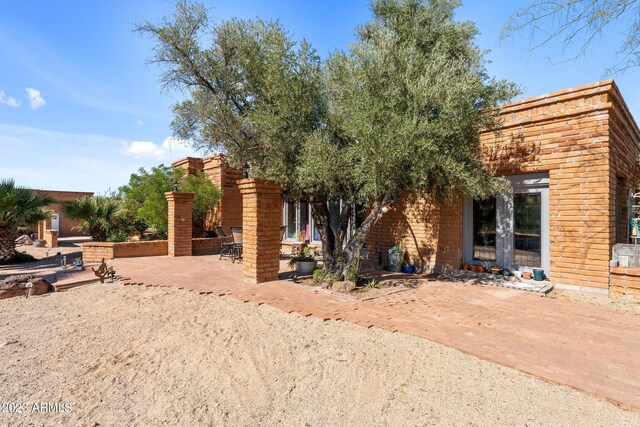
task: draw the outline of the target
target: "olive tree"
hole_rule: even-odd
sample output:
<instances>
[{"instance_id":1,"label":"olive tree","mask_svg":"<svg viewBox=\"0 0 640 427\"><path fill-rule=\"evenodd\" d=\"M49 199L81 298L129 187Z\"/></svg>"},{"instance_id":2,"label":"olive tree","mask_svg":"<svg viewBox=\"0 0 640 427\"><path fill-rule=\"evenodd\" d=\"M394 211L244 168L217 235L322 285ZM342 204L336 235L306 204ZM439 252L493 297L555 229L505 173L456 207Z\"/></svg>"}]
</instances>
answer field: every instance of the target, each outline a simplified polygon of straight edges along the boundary
<instances>
[{"instance_id":1,"label":"olive tree","mask_svg":"<svg viewBox=\"0 0 640 427\"><path fill-rule=\"evenodd\" d=\"M340 277L352 276L368 232L403 195L430 197L442 203L463 195L479 197L504 189L504 181L494 178L481 159L479 136L481 129L497 128L498 105L516 94L515 85L488 76L482 51L473 43L477 30L471 22L455 22L453 13L458 1L379 0L372 3L372 19L358 28L357 37L347 52L336 51L324 63L306 41L296 43L278 22L234 19L215 23L209 20L204 6L179 2L175 15L157 24L146 22L137 28L157 41L151 62L161 66L163 87L181 89L187 98L175 105L174 131L179 137L191 140L195 145L225 152L233 166L249 162L252 176L277 181L291 196L309 201L323 244L324 269ZM342 211L337 229L330 227L329 202L342 200ZM356 209L365 218L357 224L349 223Z\"/></svg>"}]
</instances>

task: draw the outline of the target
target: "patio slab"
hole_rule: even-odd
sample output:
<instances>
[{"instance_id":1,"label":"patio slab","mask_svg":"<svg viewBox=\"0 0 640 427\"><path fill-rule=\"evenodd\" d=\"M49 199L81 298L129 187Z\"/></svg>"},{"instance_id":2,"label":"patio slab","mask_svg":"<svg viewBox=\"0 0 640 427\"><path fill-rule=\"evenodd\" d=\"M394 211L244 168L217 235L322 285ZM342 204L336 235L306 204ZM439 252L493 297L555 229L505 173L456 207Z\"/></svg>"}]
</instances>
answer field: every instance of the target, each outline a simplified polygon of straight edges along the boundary
<instances>
[{"instance_id":1,"label":"patio slab","mask_svg":"<svg viewBox=\"0 0 640 427\"><path fill-rule=\"evenodd\" d=\"M267 304L285 312L317 317L327 321L334 320L348 321L366 327L375 327L422 337L499 364L517 369L555 383L567 385L607 400L627 409L640 410L640 314L558 299L541 298L536 294L498 287L476 286L460 282L423 281L419 288L366 301L354 301L286 281L279 281L256 285L242 281L242 264L233 264L227 260L218 261L218 256L176 257L159 257L120 259L111 261L125 284L143 284L149 286L173 286L202 293L228 296L240 301Z\"/></svg>"}]
</instances>

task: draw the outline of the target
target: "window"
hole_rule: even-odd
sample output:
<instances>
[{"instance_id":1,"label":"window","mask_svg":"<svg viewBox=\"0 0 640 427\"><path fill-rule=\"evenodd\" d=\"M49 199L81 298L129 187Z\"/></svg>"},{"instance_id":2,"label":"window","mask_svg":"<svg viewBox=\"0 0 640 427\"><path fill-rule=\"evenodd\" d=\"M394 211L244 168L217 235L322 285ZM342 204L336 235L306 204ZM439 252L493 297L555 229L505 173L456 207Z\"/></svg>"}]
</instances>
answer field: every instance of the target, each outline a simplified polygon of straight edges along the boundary
<instances>
[{"instance_id":1,"label":"window","mask_svg":"<svg viewBox=\"0 0 640 427\"><path fill-rule=\"evenodd\" d=\"M303 233L303 239L316 243L320 243L321 238L312 216L311 211L311 206L309 203L292 199L286 198L284 203L283 212L284 225L286 228L285 238L288 240L298 240L298 233ZM330 225L335 234L339 226L341 207L340 201L329 201L328 207L330 218Z\"/></svg>"},{"instance_id":2,"label":"window","mask_svg":"<svg viewBox=\"0 0 640 427\"><path fill-rule=\"evenodd\" d=\"M496 198L492 197L484 200L473 200L473 260L496 262Z\"/></svg>"},{"instance_id":3,"label":"window","mask_svg":"<svg viewBox=\"0 0 640 427\"><path fill-rule=\"evenodd\" d=\"M311 215L311 206L306 202L297 201L293 199L286 199L284 204L283 213L283 217L285 222L286 230L285 238L288 240L298 240L300 239L315 242L320 242L320 237Z\"/></svg>"}]
</instances>

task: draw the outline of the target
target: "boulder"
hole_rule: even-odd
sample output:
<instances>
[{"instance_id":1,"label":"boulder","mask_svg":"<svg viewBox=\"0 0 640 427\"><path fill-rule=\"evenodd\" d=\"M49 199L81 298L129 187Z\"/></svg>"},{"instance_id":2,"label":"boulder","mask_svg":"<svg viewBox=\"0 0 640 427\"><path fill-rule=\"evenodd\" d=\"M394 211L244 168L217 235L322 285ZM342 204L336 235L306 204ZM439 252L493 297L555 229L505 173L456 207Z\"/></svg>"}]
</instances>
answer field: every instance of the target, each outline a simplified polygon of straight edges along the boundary
<instances>
[{"instance_id":1,"label":"boulder","mask_svg":"<svg viewBox=\"0 0 640 427\"><path fill-rule=\"evenodd\" d=\"M33 241L33 246L36 247L44 247L46 245L46 241L41 239L37 239Z\"/></svg>"},{"instance_id":2,"label":"boulder","mask_svg":"<svg viewBox=\"0 0 640 427\"><path fill-rule=\"evenodd\" d=\"M354 282L348 281L337 281L333 283L332 288L333 291L343 292L347 292L347 293L352 291L356 288L356 284Z\"/></svg>"},{"instance_id":3,"label":"boulder","mask_svg":"<svg viewBox=\"0 0 640 427\"><path fill-rule=\"evenodd\" d=\"M9 298L19 296L25 296L27 291L27 283L31 281L32 285L30 295L39 295L47 293L51 290L51 286L49 282L41 278L35 278L30 275L16 275L14 276L10 276L1 281L0 282L0 299Z\"/></svg>"},{"instance_id":4,"label":"boulder","mask_svg":"<svg viewBox=\"0 0 640 427\"><path fill-rule=\"evenodd\" d=\"M32 245L33 243L32 239L27 235L25 234L26 235L22 235L15 240L16 245Z\"/></svg>"}]
</instances>

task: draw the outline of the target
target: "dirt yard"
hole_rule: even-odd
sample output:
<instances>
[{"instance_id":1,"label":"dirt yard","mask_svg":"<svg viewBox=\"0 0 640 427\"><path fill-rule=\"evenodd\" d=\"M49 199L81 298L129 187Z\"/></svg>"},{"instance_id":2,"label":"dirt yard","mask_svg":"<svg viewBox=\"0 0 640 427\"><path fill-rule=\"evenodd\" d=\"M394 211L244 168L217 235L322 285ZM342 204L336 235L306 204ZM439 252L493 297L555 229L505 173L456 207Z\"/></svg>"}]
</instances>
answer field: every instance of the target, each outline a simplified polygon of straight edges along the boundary
<instances>
[{"instance_id":1,"label":"dirt yard","mask_svg":"<svg viewBox=\"0 0 640 427\"><path fill-rule=\"evenodd\" d=\"M555 385L415 337L333 321L329 322L283 313L269 307L175 289L92 284L64 292L26 299L18 298L0 301L0 404L0 425L191 425L528 425L584 425L595 426L640 425L640 416L563 386Z\"/></svg>"}]
</instances>

